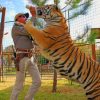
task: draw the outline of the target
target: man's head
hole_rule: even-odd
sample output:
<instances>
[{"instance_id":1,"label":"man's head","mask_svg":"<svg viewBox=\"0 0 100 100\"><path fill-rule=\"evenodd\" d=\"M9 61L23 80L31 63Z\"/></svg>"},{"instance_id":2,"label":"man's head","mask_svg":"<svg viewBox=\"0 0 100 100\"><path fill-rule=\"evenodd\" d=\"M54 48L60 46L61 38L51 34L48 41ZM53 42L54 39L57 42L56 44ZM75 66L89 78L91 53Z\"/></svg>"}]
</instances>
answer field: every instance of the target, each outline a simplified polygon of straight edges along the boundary
<instances>
[{"instance_id":1,"label":"man's head","mask_svg":"<svg viewBox=\"0 0 100 100\"><path fill-rule=\"evenodd\" d=\"M26 23L25 22L29 16L29 13L20 13L16 14L16 15L14 20L22 23Z\"/></svg>"}]
</instances>

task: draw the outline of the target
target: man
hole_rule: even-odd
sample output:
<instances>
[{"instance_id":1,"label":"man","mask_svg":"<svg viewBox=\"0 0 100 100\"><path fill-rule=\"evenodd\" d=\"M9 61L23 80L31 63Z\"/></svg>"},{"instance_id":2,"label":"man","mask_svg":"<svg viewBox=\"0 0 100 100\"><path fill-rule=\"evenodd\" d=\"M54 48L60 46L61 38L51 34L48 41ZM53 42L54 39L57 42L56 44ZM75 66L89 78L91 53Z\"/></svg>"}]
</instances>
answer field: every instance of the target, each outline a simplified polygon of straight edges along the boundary
<instances>
[{"instance_id":1,"label":"man","mask_svg":"<svg viewBox=\"0 0 100 100\"><path fill-rule=\"evenodd\" d=\"M15 85L12 92L10 100L18 100L18 96L23 87L23 85L25 78L25 73L26 69L27 69L29 73L32 78L32 86L31 84L29 91L28 89L27 95L26 95L24 100L34 100L34 96L35 94L38 90L41 84L41 81L39 72L37 66L35 62L33 64L32 58L31 60L32 56L32 52L33 46L32 39L31 39L29 34L28 33L24 28L23 26L18 24L17 22L24 23L25 23L29 16L29 14L28 13L22 14L24 13L18 13L15 17L15 21L14 25L12 29L12 37L15 45L16 53L15 63L17 72L16 73L16 80Z\"/></svg>"}]
</instances>

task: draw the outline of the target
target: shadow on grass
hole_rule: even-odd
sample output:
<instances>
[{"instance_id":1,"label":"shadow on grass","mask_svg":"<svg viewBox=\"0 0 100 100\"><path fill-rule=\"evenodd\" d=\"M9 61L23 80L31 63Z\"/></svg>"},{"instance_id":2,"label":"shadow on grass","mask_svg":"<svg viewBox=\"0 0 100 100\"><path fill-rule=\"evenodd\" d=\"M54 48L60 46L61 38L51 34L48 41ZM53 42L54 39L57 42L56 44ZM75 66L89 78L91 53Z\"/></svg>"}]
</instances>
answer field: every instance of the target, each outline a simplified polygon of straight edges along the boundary
<instances>
[{"instance_id":1,"label":"shadow on grass","mask_svg":"<svg viewBox=\"0 0 100 100\"><path fill-rule=\"evenodd\" d=\"M79 86L67 85L69 86L59 86L56 93L52 93L52 86L41 86L41 87L35 96L35 100L86 100L86 98L83 92ZM3 90L0 90L0 100L10 100L10 98L11 92L13 87L10 87ZM19 99L17 100L24 100L24 96L25 96L28 90L30 85L25 85L22 91L19 96Z\"/></svg>"}]
</instances>

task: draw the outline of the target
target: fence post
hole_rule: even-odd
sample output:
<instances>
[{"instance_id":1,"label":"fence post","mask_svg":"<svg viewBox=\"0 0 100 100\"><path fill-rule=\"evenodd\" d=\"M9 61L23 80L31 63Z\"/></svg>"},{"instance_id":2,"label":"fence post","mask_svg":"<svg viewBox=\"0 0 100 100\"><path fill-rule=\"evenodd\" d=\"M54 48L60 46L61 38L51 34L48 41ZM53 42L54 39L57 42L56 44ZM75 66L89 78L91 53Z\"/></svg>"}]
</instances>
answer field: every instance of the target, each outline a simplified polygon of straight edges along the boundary
<instances>
[{"instance_id":1,"label":"fence post","mask_svg":"<svg viewBox=\"0 0 100 100\"><path fill-rule=\"evenodd\" d=\"M53 87L52 92L56 92L57 88L57 73L55 69L54 70L53 82Z\"/></svg>"},{"instance_id":2,"label":"fence post","mask_svg":"<svg viewBox=\"0 0 100 100\"><path fill-rule=\"evenodd\" d=\"M2 56L3 58L2 54L2 50L3 46L2 45L2 41L4 30L4 26L5 18L5 14L6 8L5 7L1 7L0 9L0 13L2 13L0 25L0 59L1 63L0 70L0 81L4 80L3 79L3 59Z\"/></svg>"},{"instance_id":3,"label":"fence post","mask_svg":"<svg viewBox=\"0 0 100 100\"><path fill-rule=\"evenodd\" d=\"M92 57L95 61L96 59L96 55L95 44L92 44Z\"/></svg>"}]
</instances>

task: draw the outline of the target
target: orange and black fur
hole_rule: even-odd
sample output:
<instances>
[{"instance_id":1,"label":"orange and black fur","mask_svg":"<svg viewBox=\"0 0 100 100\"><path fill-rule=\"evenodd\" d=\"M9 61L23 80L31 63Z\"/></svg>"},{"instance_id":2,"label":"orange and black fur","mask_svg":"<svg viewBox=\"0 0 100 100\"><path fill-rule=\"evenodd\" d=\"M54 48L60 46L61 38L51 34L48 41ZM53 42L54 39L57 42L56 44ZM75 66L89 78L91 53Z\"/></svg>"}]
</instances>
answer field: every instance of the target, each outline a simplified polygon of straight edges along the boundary
<instances>
[{"instance_id":1,"label":"orange and black fur","mask_svg":"<svg viewBox=\"0 0 100 100\"><path fill-rule=\"evenodd\" d=\"M100 65L96 62L90 58L86 56L86 54L82 52L81 51L78 47L74 45L72 40L68 31L68 26L67 26L65 18L64 19L63 15L60 10L56 5L48 5L41 7L37 7L36 10L38 15L37 16L38 18L42 18L46 21L46 25L44 29L40 30L36 29L30 22L27 22L24 26L26 29L32 36L33 37L40 48L41 49L41 53L47 58L53 61L54 62L53 65L56 70L63 76L72 80L78 81L81 84L85 91L87 96L88 100L100 100Z\"/></svg>"}]
</instances>

